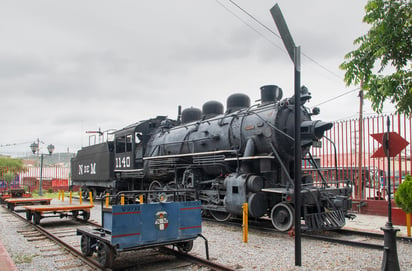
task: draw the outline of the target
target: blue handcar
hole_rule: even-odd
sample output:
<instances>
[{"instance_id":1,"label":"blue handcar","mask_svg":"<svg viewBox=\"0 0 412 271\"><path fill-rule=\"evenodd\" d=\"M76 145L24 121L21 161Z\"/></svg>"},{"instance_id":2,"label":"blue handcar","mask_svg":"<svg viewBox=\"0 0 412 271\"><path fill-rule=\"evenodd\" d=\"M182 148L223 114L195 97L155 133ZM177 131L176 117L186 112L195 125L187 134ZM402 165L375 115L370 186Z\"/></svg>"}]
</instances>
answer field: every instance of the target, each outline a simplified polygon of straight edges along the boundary
<instances>
[{"instance_id":1,"label":"blue handcar","mask_svg":"<svg viewBox=\"0 0 412 271\"><path fill-rule=\"evenodd\" d=\"M116 197L110 199L116 203L109 208L103 208L104 197L102 201L102 227L98 228L89 228L83 227L77 229L77 235L81 235L81 248L83 255L90 256L96 251L99 262L103 267L111 267L117 254L123 251L136 250L140 249L158 247L168 245L173 245L177 247L180 252L188 253L193 247L193 240L200 236L206 240L201 234L201 204L199 200L186 200L184 194L188 191L172 191L168 190L168 196L172 193L177 201L169 201L171 197L165 197L165 193L161 191L152 192L148 191L135 191L119 192ZM125 195L126 199L124 204L117 204L121 194ZM143 203L138 202L139 195L144 195L144 198L151 202ZM153 200L153 194L158 195L162 199L155 201Z\"/></svg>"}]
</instances>

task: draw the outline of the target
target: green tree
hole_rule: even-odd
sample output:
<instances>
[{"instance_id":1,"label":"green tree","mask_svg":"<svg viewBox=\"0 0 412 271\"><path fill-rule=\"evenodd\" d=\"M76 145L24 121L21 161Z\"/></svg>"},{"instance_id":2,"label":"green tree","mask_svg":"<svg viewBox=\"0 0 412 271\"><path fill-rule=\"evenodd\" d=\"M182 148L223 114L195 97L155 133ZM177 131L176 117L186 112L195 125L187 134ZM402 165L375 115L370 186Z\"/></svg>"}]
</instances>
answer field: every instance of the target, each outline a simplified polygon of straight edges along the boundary
<instances>
[{"instance_id":1,"label":"green tree","mask_svg":"<svg viewBox=\"0 0 412 271\"><path fill-rule=\"evenodd\" d=\"M340 66L341 69L346 71L344 79L347 85L361 85L361 88L366 91L365 97L371 101L373 109L378 113L382 112L384 100L388 100L395 105L397 112L411 115L412 111L412 74L411 70L412 40L412 2L409 0L369 0L365 7L366 14L362 21L371 25L371 27L368 33L356 39L353 44L360 46L356 50L352 51L345 55L345 60Z\"/></svg>"},{"instance_id":2,"label":"green tree","mask_svg":"<svg viewBox=\"0 0 412 271\"><path fill-rule=\"evenodd\" d=\"M411 175L407 175L404 180L399 186L396 192L394 197L396 205L402 209L405 213L412 213L412 177Z\"/></svg>"},{"instance_id":3,"label":"green tree","mask_svg":"<svg viewBox=\"0 0 412 271\"><path fill-rule=\"evenodd\" d=\"M1 180L5 180L7 183L9 187L12 180L13 181L18 173L25 170L24 165L21 159L17 159L5 157L0 157L0 178Z\"/></svg>"}]
</instances>

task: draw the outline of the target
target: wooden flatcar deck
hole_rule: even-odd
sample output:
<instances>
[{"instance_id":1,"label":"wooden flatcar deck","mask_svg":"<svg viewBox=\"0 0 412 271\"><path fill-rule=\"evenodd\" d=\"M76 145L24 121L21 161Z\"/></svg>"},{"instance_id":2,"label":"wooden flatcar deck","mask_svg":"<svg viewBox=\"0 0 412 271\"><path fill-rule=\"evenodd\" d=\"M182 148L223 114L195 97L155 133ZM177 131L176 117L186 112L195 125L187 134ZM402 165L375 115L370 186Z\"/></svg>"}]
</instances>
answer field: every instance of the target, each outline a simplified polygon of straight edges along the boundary
<instances>
[{"instance_id":1,"label":"wooden flatcar deck","mask_svg":"<svg viewBox=\"0 0 412 271\"><path fill-rule=\"evenodd\" d=\"M64 217L71 216L75 218L80 214L86 222L90 217L90 209L95 206L91 204L84 204L80 205L78 204L76 205L37 205L23 206L26 210L26 216L27 220L31 220L33 218L35 224L39 224L42 218L51 217L58 217L62 218Z\"/></svg>"},{"instance_id":2,"label":"wooden flatcar deck","mask_svg":"<svg viewBox=\"0 0 412 271\"><path fill-rule=\"evenodd\" d=\"M13 211L16 206L18 205L22 206L23 205L37 205L39 204L43 206L46 205L50 205L50 203L52 199L50 198L6 198L5 201L9 209Z\"/></svg>"},{"instance_id":3,"label":"wooden flatcar deck","mask_svg":"<svg viewBox=\"0 0 412 271\"><path fill-rule=\"evenodd\" d=\"M0 202L2 205L5 201L5 199L12 198L30 198L33 196L29 193L26 193L24 189L22 188L14 188L0 192Z\"/></svg>"}]
</instances>

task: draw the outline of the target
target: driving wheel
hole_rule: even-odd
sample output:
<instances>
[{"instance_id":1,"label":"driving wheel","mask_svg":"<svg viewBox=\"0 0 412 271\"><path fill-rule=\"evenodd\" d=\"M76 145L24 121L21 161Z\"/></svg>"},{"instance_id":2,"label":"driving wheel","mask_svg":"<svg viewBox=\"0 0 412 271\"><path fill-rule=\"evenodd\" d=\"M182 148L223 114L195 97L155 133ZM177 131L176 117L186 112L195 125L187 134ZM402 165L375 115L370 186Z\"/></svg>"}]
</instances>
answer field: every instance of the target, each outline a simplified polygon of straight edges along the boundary
<instances>
[{"instance_id":1,"label":"driving wheel","mask_svg":"<svg viewBox=\"0 0 412 271\"><path fill-rule=\"evenodd\" d=\"M209 211L211 215L215 220L220 222L224 222L230 219L231 218L231 214L226 212L213 210L214 211L210 210Z\"/></svg>"},{"instance_id":2,"label":"driving wheel","mask_svg":"<svg viewBox=\"0 0 412 271\"><path fill-rule=\"evenodd\" d=\"M272 223L275 229L281 231L288 231L293 226L294 222L294 211L293 207L286 203L278 203L272 208L271 213L271 217Z\"/></svg>"}]
</instances>

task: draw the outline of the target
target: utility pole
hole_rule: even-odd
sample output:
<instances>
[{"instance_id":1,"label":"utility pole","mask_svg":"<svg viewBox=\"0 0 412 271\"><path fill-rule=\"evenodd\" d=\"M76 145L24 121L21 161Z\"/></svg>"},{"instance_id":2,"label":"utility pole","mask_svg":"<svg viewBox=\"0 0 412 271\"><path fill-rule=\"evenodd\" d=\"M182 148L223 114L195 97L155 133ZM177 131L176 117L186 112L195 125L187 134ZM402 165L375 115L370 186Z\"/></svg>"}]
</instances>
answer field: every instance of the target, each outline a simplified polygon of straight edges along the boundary
<instances>
[{"instance_id":1,"label":"utility pole","mask_svg":"<svg viewBox=\"0 0 412 271\"><path fill-rule=\"evenodd\" d=\"M301 143L301 103L300 99L301 85L301 51L300 46L296 46L278 4L276 4L270 11L278 29L283 42L294 65L295 84L294 126L294 194L295 212L294 216L295 224L295 266L302 266L301 259L301 206L302 202L301 197L301 162L302 158Z\"/></svg>"}]
</instances>

